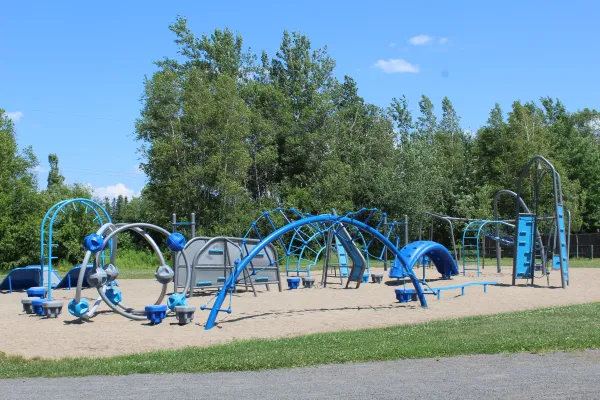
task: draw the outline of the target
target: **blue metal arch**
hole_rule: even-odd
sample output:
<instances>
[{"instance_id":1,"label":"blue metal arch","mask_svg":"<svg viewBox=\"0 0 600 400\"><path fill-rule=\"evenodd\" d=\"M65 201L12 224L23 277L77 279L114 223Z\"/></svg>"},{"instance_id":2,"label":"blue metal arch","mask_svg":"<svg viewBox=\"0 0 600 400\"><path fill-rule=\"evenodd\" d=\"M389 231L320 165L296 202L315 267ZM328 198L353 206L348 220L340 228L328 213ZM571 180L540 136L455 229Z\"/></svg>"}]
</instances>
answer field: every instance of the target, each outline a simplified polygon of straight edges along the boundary
<instances>
[{"instance_id":1,"label":"blue metal arch","mask_svg":"<svg viewBox=\"0 0 600 400\"><path fill-rule=\"evenodd\" d=\"M287 238L279 237L278 242L284 251L278 262L285 261L286 275L294 272L297 276L302 272L306 272L310 277L310 268L317 263L320 254L325 245L325 237L328 227L321 226L317 223L311 223L295 229L291 237ZM294 208L288 208L279 207L263 212L252 224L243 238L255 238L261 241L270 234L283 226L303 218L311 216ZM317 248L308 247L310 243L316 243ZM308 263L306 270L302 270L303 263ZM291 257L296 257L298 260L291 260Z\"/></svg>"},{"instance_id":2,"label":"blue metal arch","mask_svg":"<svg viewBox=\"0 0 600 400\"><path fill-rule=\"evenodd\" d=\"M77 211L77 203L85 206L86 214L90 209L95 215L94 221L98 221L100 226L112 222L108 212L98 203L93 200L85 198L76 198L64 200L55 204L46 212L40 228L40 263L41 267L40 272L41 274L40 285L44 287L44 279L43 274L44 266L48 265L47 281L48 299L52 299L52 258L52 250L54 246L53 239L53 233L54 223L58 221L59 213L67 214L65 207L71 205L73 210ZM46 228L48 224L48 231L46 236ZM112 241L110 249L112 250ZM47 249L45 256L45 248Z\"/></svg>"},{"instance_id":3,"label":"blue metal arch","mask_svg":"<svg viewBox=\"0 0 600 400\"><path fill-rule=\"evenodd\" d=\"M332 224L341 223L354 226L364 231L380 241L397 257L406 269L407 275L411 280L420 302L423 307L427 307L427 302L425 298L424 293L419 281L413 271L408 266L411 261L391 242L382 233L362 222L345 216L337 216L329 214L323 214L323 215L308 217L290 223L278 229L267 236L243 259L237 264L233 272L227 279L226 283L217 294L213 305L210 309L210 313L206 323L205 329L208 330L214 327L217 316L220 311L226 311L221 309L223 303L227 295L234 287L239 276L255 256L259 254L266 246L288 232L308 224L325 223Z\"/></svg>"}]
</instances>

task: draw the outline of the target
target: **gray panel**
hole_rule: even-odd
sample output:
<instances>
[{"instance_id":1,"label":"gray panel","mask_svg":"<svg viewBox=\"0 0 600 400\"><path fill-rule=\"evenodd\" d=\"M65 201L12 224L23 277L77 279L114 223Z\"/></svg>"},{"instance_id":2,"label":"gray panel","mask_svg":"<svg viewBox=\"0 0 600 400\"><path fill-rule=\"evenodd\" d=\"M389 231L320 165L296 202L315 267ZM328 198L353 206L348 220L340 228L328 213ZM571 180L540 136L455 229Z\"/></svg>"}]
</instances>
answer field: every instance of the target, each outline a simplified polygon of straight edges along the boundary
<instances>
[{"instance_id":1,"label":"gray panel","mask_svg":"<svg viewBox=\"0 0 600 400\"><path fill-rule=\"evenodd\" d=\"M193 264L193 278L192 287L197 290L221 287L226 279L232 271L235 261L241 258L241 254L248 254L260 241L256 239L247 239L228 237L217 237L213 238L199 237L189 241L184 250L188 258L189 262ZM252 265L247 268L248 274L243 274L238 284L244 286L249 286L253 283L258 284L278 284L280 292L281 290L280 275L277 260L277 253L274 245L270 244L252 260ZM177 288L185 286L185 263L180 255L178 261ZM251 276L253 269L256 274ZM275 265L269 265L272 261Z\"/></svg>"}]
</instances>

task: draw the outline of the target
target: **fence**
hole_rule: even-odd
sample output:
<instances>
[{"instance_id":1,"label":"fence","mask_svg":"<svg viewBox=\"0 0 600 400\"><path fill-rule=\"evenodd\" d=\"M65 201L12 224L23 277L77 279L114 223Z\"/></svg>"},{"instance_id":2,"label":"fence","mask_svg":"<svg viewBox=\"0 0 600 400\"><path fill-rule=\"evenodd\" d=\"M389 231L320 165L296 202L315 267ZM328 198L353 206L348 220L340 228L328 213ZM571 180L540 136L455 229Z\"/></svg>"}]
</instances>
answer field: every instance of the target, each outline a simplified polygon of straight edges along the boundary
<instances>
[{"instance_id":1,"label":"fence","mask_svg":"<svg viewBox=\"0 0 600 400\"><path fill-rule=\"evenodd\" d=\"M569 258L584 258L591 259L600 258L600 233L582 233L570 234ZM485 258L496 258L496 246L494 241L485 236L484 249ZM501 246L501 251L502 257L513 257L513 246Z\"/></svg>"}]
</instances>

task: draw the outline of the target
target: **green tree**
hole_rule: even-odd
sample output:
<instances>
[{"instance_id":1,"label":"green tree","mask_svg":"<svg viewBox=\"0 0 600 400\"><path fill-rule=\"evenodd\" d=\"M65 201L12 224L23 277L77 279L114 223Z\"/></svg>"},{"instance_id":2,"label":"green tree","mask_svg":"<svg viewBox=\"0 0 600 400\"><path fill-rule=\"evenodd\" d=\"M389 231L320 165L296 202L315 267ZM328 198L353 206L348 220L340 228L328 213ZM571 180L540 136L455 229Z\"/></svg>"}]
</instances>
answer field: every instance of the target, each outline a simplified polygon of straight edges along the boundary
<instances>
[{"instance_id":1,"label":"green tree","mask_svg":"<svg viewBox=\"0 0 600 400\"><path fill-rule=\"evenodd\" d=\"M42 200L37 191L37 179L34 169L38 163L31 147L19 151L13 122L7 116L4 111L0 108L0 158L3 163L0 173L0 268L5 269L29 264L39 258L39 227L42 218L44 205Z\"/></svg>"},{"instance_id":2,"label":"green tree","mask_svg":"<svg viewBox=\"0 0 600 400\"><path fill-rule=\"evenodd\" d=\"M47 187L49 191L54 189L63 187L65 179L61 174L59 170L59 160L57 155L53 153L48 155L48 160L50 169L47 180Z\"/></svg>"}]
</instances>

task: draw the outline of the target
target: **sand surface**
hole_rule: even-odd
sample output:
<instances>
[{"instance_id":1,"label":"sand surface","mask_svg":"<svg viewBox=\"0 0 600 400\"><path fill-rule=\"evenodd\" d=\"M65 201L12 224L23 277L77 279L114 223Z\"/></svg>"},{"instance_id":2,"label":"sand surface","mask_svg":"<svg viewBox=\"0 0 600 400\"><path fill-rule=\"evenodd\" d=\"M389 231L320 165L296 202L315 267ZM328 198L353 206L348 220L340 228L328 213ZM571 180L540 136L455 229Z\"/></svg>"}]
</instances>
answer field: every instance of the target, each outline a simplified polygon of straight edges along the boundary
<instances>
[{"instance_id":1,"label":"sand surface","mask_svg":"<svg viewBox=\"0 0 600 400\"><path fill-rule=\"evenodd\" d=\"M197 311L193 324L178 326L174 318L168 318L161 324L152 326L145 322L133 321L112 313L100 313L89 322L80 322L68 313L65 306L74 295L74 290L54 290L54 299L65 301L63 313L56 319L47 319L23 313L20 300L27 295L22 292L0 295L0 351L30 357L55 358L71 356L105 356L224 343L237 339L290 337L302 334L388 326L467 316L600 301L600 269L572 269L570 288L510 286L511 275L492 272L491 268L480 277L459 275L450 281L431 281L430 286L445 286L477 280L498 280L502 286L489 286L485 295L481 286L467 287L465 296L460 296L460 289L443 292L440 302L434 296L427 296L429 308L421 308L418 302L400 304L395 298L393 282L379 284L365 283L358 289L342 289L339 284L331 284L324 288L288 290L284 281L284 291L279 293L274 285L269 292L259 285L257 298L250 292L233 295L232 314L220 313L217 326L209 331L203 330L209 311ZM161 287L155 280L120 280L124 302L133 307L140 308L155 301ZM212 297L195 295L188 304L199 307ZM97 298L96 290L86 289L83 295L91 302ZM554 271L550 282L557 287L560 283L560 274ZM437 273L429 269L428 277L438 277ZM537 281L541 286L546 284L546 278ZM99 310L108 310L103 304Z\"/></svg>"}]
</instances>

